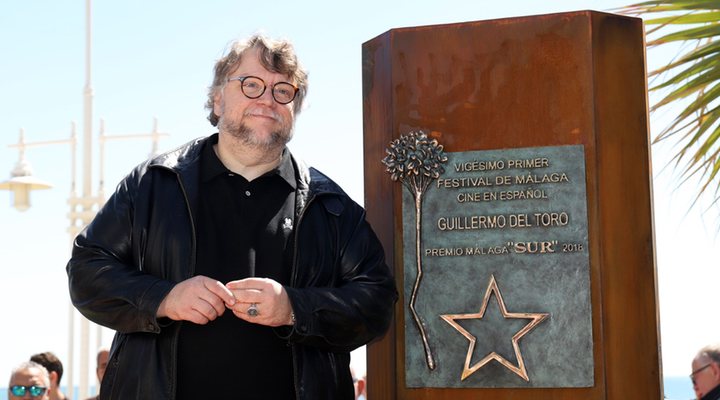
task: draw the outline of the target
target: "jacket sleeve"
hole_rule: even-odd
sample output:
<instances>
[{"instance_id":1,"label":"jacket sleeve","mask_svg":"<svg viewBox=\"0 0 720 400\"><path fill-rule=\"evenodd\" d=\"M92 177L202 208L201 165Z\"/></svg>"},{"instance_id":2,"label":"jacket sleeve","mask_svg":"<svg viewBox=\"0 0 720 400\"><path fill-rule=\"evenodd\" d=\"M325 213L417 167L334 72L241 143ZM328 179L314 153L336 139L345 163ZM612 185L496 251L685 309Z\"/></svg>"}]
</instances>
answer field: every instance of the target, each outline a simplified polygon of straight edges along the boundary
<instances>
[{"instance_id":1,"label":"jacket sleeve","mask_svg":"<svg viewBox=\"0 0 720 400\"><path fill-rule=\"evenodd\" d=\"M337 277L332 280L333 284L326 287L311 284L310 287L286 287L296 319L295 325L285 335L290 342L316 347L331 351L350 351L382 336L387 330L392 319L394 305L398 297L394 279L386 263L382 246L365 218L365 212L359 205L348 199L341 214L336 217L337 225L334 230L336 254L337 260L327 261L334 266ZM298 258L303 260L304 247L298 247ZM316 244L320 246L334 246L327 242ZM316 243L322 239L317 236L313 238Z\"/></svg>"},{"instance_id":2,"label":"jacket sleeve","mask_svg":"<svg viewBox=\"0 0 720 400\"><path fill-rule=\"evenodd\" d=\"M66 266L69 282L70 297L73 304L84 316L94 322L123 333L138 332L161 332L156 317L157 308L172 287L172 283L142 271L138 247L142 239L135 225L135 196L137 196L144 167L140 166L124 179L93 220L75 239L71 258Z\"/></svg>"}]
</instances>

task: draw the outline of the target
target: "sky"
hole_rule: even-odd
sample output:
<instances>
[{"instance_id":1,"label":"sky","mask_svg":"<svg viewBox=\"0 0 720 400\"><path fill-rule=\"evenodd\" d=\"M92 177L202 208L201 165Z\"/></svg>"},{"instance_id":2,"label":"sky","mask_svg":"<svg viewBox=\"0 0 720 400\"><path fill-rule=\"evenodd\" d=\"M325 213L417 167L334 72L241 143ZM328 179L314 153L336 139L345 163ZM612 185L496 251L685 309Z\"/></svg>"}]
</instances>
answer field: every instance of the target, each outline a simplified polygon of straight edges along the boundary
<instances>
[{"instance_id":1,"label":"sky","mask_svg":"<svg viewBox=\"0 0 720 400\"><path fill-rule=\"evenodd\" d=\"M232 39L257 32L292 39L302 63L310 72L310 86L305 108L298 117L291 150L336 180L357 202L363 202L361 63L361 44L393 28L460 22L590 9L606 12L629 2L613 0L515 0L499 2L448 0L442 2L422 0L340 2L279 0L272 3L217 0L207 2L126 0L93 4L92 53L93 123L93 191L98 190L98 160L97 135L100 118L104 119L107 134L149 133L157 117L159 130L170 135L159 143L161 151L214 132L207 120L204 105L214 63ZM11 208L9 192L0 192L0 264L5 274L0 283L4 339L0 344L0 386L12 367L37 352L51 350L66 361L68 357L68 323L70 311L65 267L70 247L67 197L70 193L72 155L69 144L30 148L25 155L37 177L54 184L53 189L32 193L32 207L23 213ZM8 177L18 158L17 150L6 146L17 142L21 127L27 143L70 138L72 120L78 123L78 137L82 138L83 88L85 81L85 1L3 0L0 4L0 178ZM665 376L687 376L691 358L700 347L717 339L720 323L715 316L716 283L720 275L712 253L718 248L718 211L701 206L690 209L698 185L691 183L678 187L678 173L668 164L675 149L672 142L653 146L655 234L663 366ZM127 172L151 152L151 142L147 139L109 142L105 154L105 179L107 195ZM672 54L651 50L647 53L650 68L668 61ZM653 115L650 126L656 135L671 113ZM104 330L99 344L110 345L111 333ZM98 345L93 332L91 350L93 355ZM83 166L78 146L78 172Z\"/></svg>"}]
</instances>

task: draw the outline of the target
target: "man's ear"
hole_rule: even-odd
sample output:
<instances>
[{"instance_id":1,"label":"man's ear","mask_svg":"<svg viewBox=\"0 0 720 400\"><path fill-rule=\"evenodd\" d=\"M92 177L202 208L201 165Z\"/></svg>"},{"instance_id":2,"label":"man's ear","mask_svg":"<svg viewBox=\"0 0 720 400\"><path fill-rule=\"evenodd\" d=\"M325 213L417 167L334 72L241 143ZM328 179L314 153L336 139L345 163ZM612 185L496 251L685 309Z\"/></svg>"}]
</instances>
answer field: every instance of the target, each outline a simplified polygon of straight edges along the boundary
<instances>
[{"instance_id":1,"label":"man's ear","mask_svg":"<svg viewBox=\"0 0 720 400\"><path fill-rule=\"evenodd\" d=\"M58 379L58 373L55 371L50 371L49 374L49 376L51 383L57 385Z\"/></svg>"},{"instance_id":2,"label":"man's ear","mask_svg":"<svg viewBox=\"0 0 720 400\"><path fill-rule=\"evenodd\" d=\"M219 90L214 94L213 99L213 111L216 116L221 117L224 111L224 102L222 92L223 91Z\"/></svg>"},{"instance_id":3,"label":"man's ear","mask_svg":"<svg viewBox=\"0 0 720 400\"><path fill-rule=\"evenodd\" d=\"M716 362L712 361L711 360L710 367L711 372L713 375L714 381L720 383L720 364Z\"/></svg>"}]
</instances>

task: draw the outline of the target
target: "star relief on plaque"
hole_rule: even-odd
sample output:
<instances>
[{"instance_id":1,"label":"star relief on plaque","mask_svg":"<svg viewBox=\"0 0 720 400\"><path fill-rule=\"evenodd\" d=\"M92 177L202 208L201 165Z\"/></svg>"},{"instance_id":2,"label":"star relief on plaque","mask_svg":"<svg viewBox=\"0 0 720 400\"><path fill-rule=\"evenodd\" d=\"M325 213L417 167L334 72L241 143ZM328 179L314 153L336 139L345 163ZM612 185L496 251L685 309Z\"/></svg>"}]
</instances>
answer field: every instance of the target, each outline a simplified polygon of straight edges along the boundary
<instances>
[{"instance_id":1,"label":"star relief on plaque","mask_svg":"<svg viewBox=\"0 0 720 400\"><path fill-rule=\"evenodd\" d=\"M469 340L469 345L464 365L463 371L461 375L461 380L464 380L491 361L495 360L526 381L529 381L527 370L522 355L518 341L551 315L548 313L522 313L508 312L503 299L494 275L492 275L483 299L479 312L475 313L461 314L445 314L439 316L444 320L462 335ZM516 366L494 351L487 355L477 363L470 365L477 338L460 325L457 321L462 320L477 319L482 320L485 314L490 298L494 292L497 303L504 319L526 319L530 320L523 328L513 335L511 339L518 365Z\"/></svg>"}]
</instances>

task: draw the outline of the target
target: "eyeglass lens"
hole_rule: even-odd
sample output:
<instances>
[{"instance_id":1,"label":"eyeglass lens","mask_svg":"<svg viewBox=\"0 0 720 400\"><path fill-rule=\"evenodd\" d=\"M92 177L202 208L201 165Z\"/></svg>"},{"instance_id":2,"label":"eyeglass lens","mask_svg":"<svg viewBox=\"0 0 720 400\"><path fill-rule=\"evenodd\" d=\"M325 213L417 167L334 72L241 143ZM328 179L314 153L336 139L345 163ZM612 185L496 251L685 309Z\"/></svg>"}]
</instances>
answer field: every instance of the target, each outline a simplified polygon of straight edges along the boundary
<instances>
[{"instance_id":1,"label":"eyeglass lens","mask_svg":"<svg viewBox=\"0 0 720 400\"><path fill-rule=\"evenodd\" d=\"M249 76L236 79L241 82L241 91L249 98L253 99L261 97L266 89L267 85L262 79L254 76ZM272 86L272 96L279 104L287 104L294 100L298 89L288 82L278 82Z\"/></svg>"},{"instance_id":2,"label":"eyeglass lens","mask_svg":"<svg viewBox=\"0 0 720 400\"><path fill-rule=\"evenodd\" d=\"M706 364L705 366L701 367L696 370L692 371L691 375L690 373L690 378L694 386L695 382L695 376L702 371L709 367L712 364Z\"/></svg>"},{"instance_id":3,"label":"eyeglass lens","mask_svg":"<svg viewBox=\"0 0 720 400\"><path fill-rule=\"evenodd\" d=\"M29 390L30 395L34 397L39 396L45 393L46 388L41 386L31 386L15 385L10 388L13 395L20 397L25 395Z\"/></svg>"}]
</instances>

